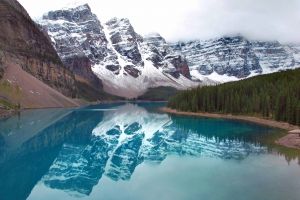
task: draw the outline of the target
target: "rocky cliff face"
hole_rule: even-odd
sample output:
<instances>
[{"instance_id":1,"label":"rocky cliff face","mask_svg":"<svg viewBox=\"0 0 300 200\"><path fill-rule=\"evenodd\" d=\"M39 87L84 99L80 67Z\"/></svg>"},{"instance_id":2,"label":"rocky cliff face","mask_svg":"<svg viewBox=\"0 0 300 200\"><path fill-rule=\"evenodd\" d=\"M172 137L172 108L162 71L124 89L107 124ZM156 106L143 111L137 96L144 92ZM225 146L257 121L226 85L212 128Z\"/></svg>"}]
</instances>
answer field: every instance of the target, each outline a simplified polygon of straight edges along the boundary
<instances>
[{"instance_id":1,"label":"rocky cliff face","mask_svg":"<svg viewBox=\"0 0 300 200\"><path fill-rule=\"evenodd\" d=\"M80 91L79 95L92 100L95 100L100 98L98 94L103 88L101 80L92 72L91 67L106 56L106 44L107 42L102 30L103 29L100 23L97 19L95 15L91 14L90 9L87 4L76 9L62 10L51 12L43 17L43 30L48 33L53 42L53 46L59 51L57 51L65 66L76 75L77 85ZM89 95L86 91L92 90L95 95Z\"/></svg>"},{"instance_id":2,"label":"rocky cliff face","mask_svg":"<svg viewBox=\"0 0 300 200\"><path fill-rule=\"evenodd\" d=\"M64 68L55 50L45 35L31 19L23 7L15 0L0 0L0 24L1 28L0 35L0 45L2 61L2 66L0 71L3 73L5 67L7 67L8 62L13 62L18 65L24 70L45 83L55 89L68 96L73 97L76 95L74 80L74 76L71 72Z\"/></svg>"},{"instance_id":3,"label":"rocky cliff face","mask_svg":"<svg viewBox=\"0 0 300 200\"><path fill-rule=\"evenodd\" d=\"M105 24L107 28L107 34L108 40L110 40L113 48L117 53L133 64L139 66L144 66L144 62L142 61L142 57L140 52L139 49L139 45L143 40L143 38L135 32L134 28L133 28L128 19L122 19L114 18L105 23Z\"/></svg>"},{"instance_id":4,"label":"rocky cliff face","mask_svg":"<svg viewBox=\"0 0 300 200\"><path fill-rule=\"evenodd\" d=\"M175 77L179 78L181 74L187 78L189 79L190 77L189 66L188 68L187 60L182 56L181 52L177 52L177 53L171 49L169 45L163 37L157 33L153 33L146 36L145 35L144 41L142 45L143 49L143 53L145 54L146 60L148 60L152 62L155 67L164 69L163 70L163 72L168 73Z\"/></svg>"},{"instance_id":5,"label":"rocky cliff face","mask_svg":"<svg viewBox=\"0 0 300 200\"><path fill-rule=\"evenodd\" d=\"M192 76L197 79L201 79L207 77L216 81L223 82L230 80L236 80L255 75L269 73L299 67L299 51L296 46L290 45L283 45L278 42L272 42L252 41L240 36L234 37L225 37L217 39L202 41L179 42L171 45L172 49L185 55L191 70Z\"/></svg>"},{"instance_id":6,"label":"rocky cliff face","mask_svg":"<svg viewBox=\"0 0 300 200\"><path fill-rule=\"evenodd\" d=\"M260 67L262 68L263 72L267 73L268 71L281 70L292 68L299 64L300 60L296 58L298 53L296 52L291 52L295 48L292 46L288 47L288 46L280 44L280 43L276 41L272 42L252 41L251 44L252 44L252 48L256 56L259 60Z\"/></svg>"},{"instance_id":7,"label":"rocky cliff face","mask_svg":"<svg viewBox=\"0 0 300 200\"><path fill-rule=\"evenodd\" d=\"M161 36L157 37L144 38L137 33L135 31L128 19L120 19L114 18L105 23L101 24L97 17L91 11L89 6L87 4L73 8L68 8L47 13L38 22L49 35L52 39L53 45L56 49L64 64L78 76L87 81L95 87L97 87L96 80L102 80L105 90L113 94L130 98L136 97L144 93L148 88L162 86L170 86L181 89L189 87L197 84L188 79L190 76L186 60L181 55L174 52L167 45L165 41ZM155 43L159 43L167 48L158 47ZM81 60L77 61L80 56ZM92 84L90 80L94 80Z\"/></svg>"}]
</instances>

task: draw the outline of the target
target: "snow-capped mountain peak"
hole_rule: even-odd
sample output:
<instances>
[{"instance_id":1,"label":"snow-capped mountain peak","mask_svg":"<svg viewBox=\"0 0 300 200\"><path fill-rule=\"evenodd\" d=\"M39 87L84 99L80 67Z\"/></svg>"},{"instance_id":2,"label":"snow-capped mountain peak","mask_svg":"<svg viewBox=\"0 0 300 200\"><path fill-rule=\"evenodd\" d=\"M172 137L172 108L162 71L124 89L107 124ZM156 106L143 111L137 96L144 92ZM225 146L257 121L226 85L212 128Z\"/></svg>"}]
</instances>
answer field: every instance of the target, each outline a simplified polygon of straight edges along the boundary
<instances>
[{"instance_id":1,"label":"snow-capped mountain peak","mask_svg":"<svg viewBox=\"0 0 300 200\"><path fill-rule=\"evenodd\" d=\"M81 6L64 10L52 11L44 15L43 19L38 22L47 32L64 63L72 69L80 67L77 62L73 61L81 57L87 58L89 66L95 75L101 80L106 91L113 94L130 98L134 98L146 92L148 88L163 86L170 86L180 89L184 89L199 84L189 79L190 77L188 66L185 59L179 54L172 51L162 37L151 38L147 37L145 39L135 31L129 20L125 18L113 18L103 24L98 20L97 16L92 13L90 7L86 4ZM79 72L77 76L82 76Z\"/></svg>"},{"instance_id":2,"label":"snow-capped mountain peak","mask_svg":"<svg viewBox=\"0 0 300 200\"><path fill-rule=\"evenodd\" d=\"M171 48L175 51L183 54L188 61L192 76L200 79L207 78L219 82L233 81L242 79L257 75L275 72L283 70L292 69L300 66L299 52L295 45L283 45L276 41L252 41L240 36L231 36L201 41L203 40L197 40L186 42L179 42L171 44Z\"/></svg>"}]
</instances>

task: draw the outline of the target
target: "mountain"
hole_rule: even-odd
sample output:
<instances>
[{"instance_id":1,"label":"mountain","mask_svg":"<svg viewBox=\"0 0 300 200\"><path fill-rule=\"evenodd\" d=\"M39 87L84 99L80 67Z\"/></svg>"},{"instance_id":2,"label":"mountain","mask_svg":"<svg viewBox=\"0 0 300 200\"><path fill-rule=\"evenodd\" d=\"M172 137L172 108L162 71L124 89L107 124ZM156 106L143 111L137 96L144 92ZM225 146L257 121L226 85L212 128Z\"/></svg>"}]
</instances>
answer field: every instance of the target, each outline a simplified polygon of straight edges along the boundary
<instances>
[{"instance_id":1,"label":"mountain","mask_svg":"<svg viewBox=\"0 0 300 200\"><path fill-rule=\"evenodd\" d=\"M75 79L73 73L66 69L63 65L60 59L48 38L40 29L37 24L33 22L23 7L15 0L0 0L0 24L1 28L0 35L0 80L0 109L3 105L8 106L14 104L18 104L22 107L27 108L67 106L76 106L78 104L68 97L76 97Z\"/></svg>"},{"instance_id":2,"label":"mountain","mask_svg":"<svg viewBox=\"0 0 300 200\"><path fill-rule=\"evenodd\" d=\"M201 85L208 85L239 80L261 74L270 73L300 67L300 46L280 44L276 41L252 41L240 36L223 37L204 41L198 40L184 42L168 43L163 37L156 33L142 36L135 32L134 28L128 19L122 19L114 18L105 23L101 23L89 6L85 4L77 7L72 7L50 12L44 15L38 22L49 35L56 49L64 64L80 78L96 88L100 87L101 79L105 92L128 98L135 98L154 88L165 88L172 87L180 90Z\"/></svg>"},{"instance_id":3,"label":"mountain","mask_svg":"<svg viewBox=\"0 0 300 200\"><path fill-rule=\"evenodd\" d=\"M283 45L276 41L252 41L240 36L234 36L232 37L225 37L203 41L198 40L186 42L179 42L171 44L171 47L174 51L179 52L185 56L188 62L193 78L203 80L204 78L208 78L214 81L221 82L233 81L242 79L261 74L265 74L300 67L300 48L296 45Z\"/></svg>"},{"instance_id":4,"label":"mountain","mask_svg":"<svg viewBox=\"0 0 300 200\"><path fill-rule=\"evenodd\" d=\"M109 93L128 98L134 98L145 93L148 89L163 86L170 86L179 89L183 89L200 84L190 80L189 68L184 57L172 50L160 35L154 34L144 37L136 33L128 19L120 19L114 18L105 23L101 23L89 6L86 4L72 8L66 8L45 14L41 19L37 21L49 35L53 44L64 64L79 77L94 88L99 88L99 79L102 80L104 90Z\"/></svg>"}]
</instances>

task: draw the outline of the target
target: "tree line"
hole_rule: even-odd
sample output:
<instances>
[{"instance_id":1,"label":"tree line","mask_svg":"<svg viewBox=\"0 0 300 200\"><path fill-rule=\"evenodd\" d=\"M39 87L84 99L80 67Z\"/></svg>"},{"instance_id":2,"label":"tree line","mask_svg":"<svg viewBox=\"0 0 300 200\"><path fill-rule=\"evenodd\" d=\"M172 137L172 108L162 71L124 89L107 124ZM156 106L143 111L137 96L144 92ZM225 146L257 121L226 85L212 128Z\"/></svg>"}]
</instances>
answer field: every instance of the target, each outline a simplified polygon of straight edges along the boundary
<instances>
[{"instance_id":1,"label":"tree line","mask_svg":"<svg viewBox=\"0 0 300 200\"><path fill-rule=\"evenodd\" d=\"M230 114L244 114L258 116L286 122L291 124L300 125L300 69L295 70L291 70L265 75L255 77L239 81L222 84L214 86L204 86L181 92L169 99L168 107L182 111L199 112L205 112Z\"/></svg>"}]
</instances>

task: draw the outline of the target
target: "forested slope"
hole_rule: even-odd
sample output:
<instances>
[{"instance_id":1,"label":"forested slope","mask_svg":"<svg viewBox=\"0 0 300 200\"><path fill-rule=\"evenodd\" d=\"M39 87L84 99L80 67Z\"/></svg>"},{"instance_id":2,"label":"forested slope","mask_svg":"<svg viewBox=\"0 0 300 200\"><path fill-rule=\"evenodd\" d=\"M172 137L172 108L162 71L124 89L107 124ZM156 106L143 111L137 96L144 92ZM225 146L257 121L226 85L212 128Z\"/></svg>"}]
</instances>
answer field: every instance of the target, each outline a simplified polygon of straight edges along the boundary
<instances>
[{"instance_id":1,"label":"forested slope","mask_svg":"<svg viewBox=\"0 0 300 200\"><path fill-rule=\"evenodd\" d=\"M287 122L294 124L300 125L300 69L265 75L255 77L236 82L232 82L215 86L209 86L201 87L186 91L180 92L169 100L168 107L182 111L201 112L206 112L227 113L249 115L258 115L264 117Z\"/></svg>"}]
</instances>

